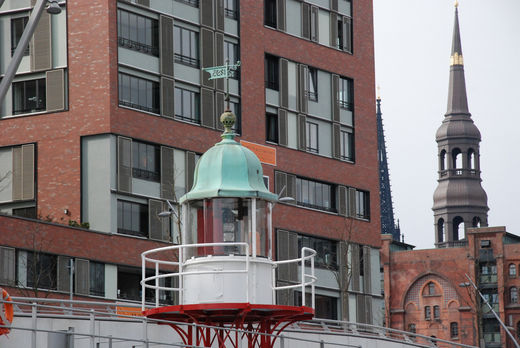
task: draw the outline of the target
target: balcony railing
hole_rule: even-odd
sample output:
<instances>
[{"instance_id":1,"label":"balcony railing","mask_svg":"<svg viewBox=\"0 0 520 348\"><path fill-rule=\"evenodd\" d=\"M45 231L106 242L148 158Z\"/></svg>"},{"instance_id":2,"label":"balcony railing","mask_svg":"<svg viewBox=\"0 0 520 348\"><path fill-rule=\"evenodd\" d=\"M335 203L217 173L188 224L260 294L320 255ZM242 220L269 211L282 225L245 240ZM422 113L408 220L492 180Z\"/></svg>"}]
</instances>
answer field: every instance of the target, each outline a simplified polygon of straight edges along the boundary
<instances>
[{"instance_id":1,"label":"balcony railing","mask_svg":"<svg viewBox=\"0 0 520 348\"><path fill-rule=\"evenodd\" d=\"M130 49L147 54L149 54L154 56L158 56L159 54L159 50L158 46L154 46L142 43L125 38L121 37L118 37L118 44L120 47L124 47Z\"/></svg>"},{"instance_id":2,"label":"balcony railing","mask_svg":"<svg viewBox=\"0 0 520 348\"><path fill-rule=\"evenodd\" d=\"M495 274L484 274L480 275L480 283L483 284L490 284L497 283L497 275Z\"/></svg>"},{"instance_id":3,"label":"balcony railing","mask_svg":"<svg viewBox=\"0 0 520 348\"><path fill-rule=\"evenodd\" d=\"M501 337L500 332L493 332L489 333L484 333L484 341L487 343L500 343L501 341Z\"/></svg>"},{"instance_id":4,"label":"balcony railing","mask_svg":"<svg viewBox=\"0 0 520 348\"><path fill-rule=\"evenodd\" d=\"M441 177L452 176L464 176L471 177L478 176L479 172L478 170L474 169L464 169L458 168L460 169L449 169L441 170L439 173Z\"/></svg>"}]
</instances>

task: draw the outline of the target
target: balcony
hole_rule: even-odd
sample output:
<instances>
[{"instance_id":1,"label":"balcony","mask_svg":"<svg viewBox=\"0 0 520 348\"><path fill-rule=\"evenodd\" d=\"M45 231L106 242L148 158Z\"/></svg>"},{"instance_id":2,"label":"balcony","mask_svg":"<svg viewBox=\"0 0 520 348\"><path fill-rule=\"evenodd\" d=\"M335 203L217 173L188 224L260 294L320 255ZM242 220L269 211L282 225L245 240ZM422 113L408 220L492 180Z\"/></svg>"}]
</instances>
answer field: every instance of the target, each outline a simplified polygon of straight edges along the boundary
<instances>
[{"instance_id":1,"label":"balcony","mask_svg":"<svg viewBox=\"0 0 520 348\"><path fill-rule=\"evenodd\" d=\"M482 312L485 316L485 314L490 314L492 315L491 309L486 304L482 304ZM490 303L491 306L496 313L498 313L499 309L499 303Z\"/></svg>"},{"instance_id":2,"label":"balcony","mask_svg":"<svg viewBox=\"0 0 520 348\"><path fill-rule=\"evenodd\" d=\"M501 339L501 337L500 332L485 332L484 335L484 340L486 344L486 346L490 345L495 346L495 344L496 344L500 345Z\"/></svg>"},{"instance_id":3,"label":"balcony","mask_svg":"<svg viewBox=\"0 0 520 348\"><path fill-rule=\"evenodd\" d=\"M484 274L480 275L480 284L496 284L497 282L497 274Z\"/></svg>"}]
</instances>

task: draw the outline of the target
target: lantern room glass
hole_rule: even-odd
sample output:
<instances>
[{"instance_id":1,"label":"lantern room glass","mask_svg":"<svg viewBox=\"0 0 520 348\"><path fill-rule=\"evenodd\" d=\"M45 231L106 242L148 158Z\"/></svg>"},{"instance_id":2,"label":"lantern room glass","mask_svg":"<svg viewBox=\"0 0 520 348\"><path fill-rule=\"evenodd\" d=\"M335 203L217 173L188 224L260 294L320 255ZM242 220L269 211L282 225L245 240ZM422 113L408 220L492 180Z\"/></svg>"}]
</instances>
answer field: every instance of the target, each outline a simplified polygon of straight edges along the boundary
<instances>
[{"instance_id":1,"label":"lantern room glass","mask_svg":"<svg viewBox=\"0 0 520 348\"><path fill-rule=\"evenodd\" d=\"M263 200L248 198L213 198L201 200L191 201L186 204L185 227L185 233L184 244L207 243L231 243L244 242L249 244L250 255L260 257L270 257L270 240L269 236L270 224L271 204ZM236 245L224 246L211 246L185 250L185 260L194 257L201 257L211 255L219 256L232 255L245 255L246 251L244 246ZM254 236L255 240L251 239L252 231L255 231ZM253 218L253 208L255 212Z\"/></svg>"}]
</instances>

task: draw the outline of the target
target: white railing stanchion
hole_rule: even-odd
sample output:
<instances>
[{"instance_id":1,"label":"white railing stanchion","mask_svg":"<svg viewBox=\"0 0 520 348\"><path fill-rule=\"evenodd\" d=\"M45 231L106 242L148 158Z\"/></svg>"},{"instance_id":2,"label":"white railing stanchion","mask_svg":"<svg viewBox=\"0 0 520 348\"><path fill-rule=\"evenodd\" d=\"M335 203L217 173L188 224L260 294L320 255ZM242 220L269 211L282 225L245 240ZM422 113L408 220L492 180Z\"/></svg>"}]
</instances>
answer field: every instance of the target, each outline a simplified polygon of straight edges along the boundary
<instances>
[{"instance_id":1,"label":"white railing stanchion","mask_svg":"<svg viewBox=\"0 0 520 348\"><path fill-rule=\"evenodd\" d=\"M246 302L249 303L249 244L246 244Z\"/></svg>"},{"instance_id":2,"label":"white railing stanchion","mask_svg":"<svg viewBox=\"0 0 520 348\"><path fill-rule=\"evenodd\" d=\"M155 266L155 288L156 286L155 293L155 306L158 307L159 307L159 276L158 278L159 272L159 265L156 261Z\"/></svg>"},{"instance_id":3,"label":"white railing stanchion","mask_svg":"<svg viewBox=\"0 0 520 348\"><path fill-rule=\"evenodd\" d=\"M305 282L305 247L301 249L301 280L302 306L304 306L306 305Z\"/></svg>"},{"instance_id":4,"label":"white railing stanchion","mask_svg":"<svg viewBox=\"0 0 520 348\"><path fill-rule=\"evenodd\" d=\"M145 309L145 286L146 268L146 258L143 253L141 256L142 260L142 275L141 282L142 300L142 311L146 310Z\"/></svg>"},{"instance_id":5,"label":"white railing stanchion","mask_svg":"<svg viewBox=\"0 0 520 348\"><path fill-rule=\"evenodd\" d=\"M315 309L315 283L314 279L316 279L315 275L314 264L314 257L312 257L311 260L311 275L312 275L311 290L312 308Z\"/></svg>"},{"instance_id":6,"label":"white railing stanchion","mask_svg":"<svg viewBox=\"0 0 520 348\"><path fill-rule=\"evenodd\" d=\"M183 248L180 248L178 254L179 261L178 270L178 287L179 301L179 305L185 304L184 303L184 293L183 289L184 289L182 273L183 271L183 252Z\"/></svg>"}]
</instances>

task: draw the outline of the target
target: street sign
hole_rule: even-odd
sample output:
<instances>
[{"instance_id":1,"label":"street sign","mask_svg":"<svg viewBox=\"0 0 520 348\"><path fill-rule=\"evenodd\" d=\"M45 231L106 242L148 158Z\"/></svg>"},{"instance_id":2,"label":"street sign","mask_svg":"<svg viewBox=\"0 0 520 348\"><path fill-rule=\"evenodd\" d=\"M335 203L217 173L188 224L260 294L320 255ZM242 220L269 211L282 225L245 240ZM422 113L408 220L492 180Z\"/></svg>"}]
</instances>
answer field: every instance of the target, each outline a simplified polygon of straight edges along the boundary
<instances>
[{"instance_id":1,"label":"street sign","mask_svg":"<svg viewBox=\"0 0 520 348\"><path fill-rule=\"evenodd\" d=\"M210 76L209 80L232 77L234 76L234 72L238 69L240 65L240 61L239 61L235 64L227 64L223 66L220 66L204 68L202 69L207 72L211 75Z\"/></svg>"}]
</instances>

